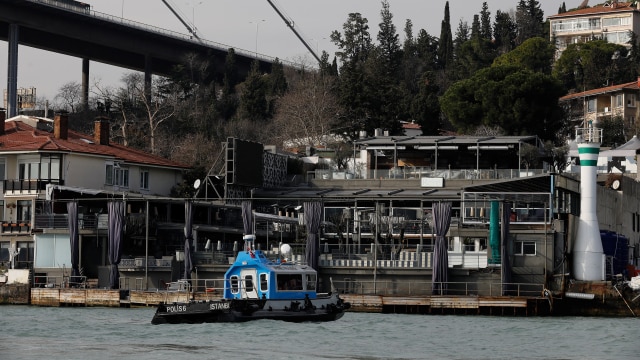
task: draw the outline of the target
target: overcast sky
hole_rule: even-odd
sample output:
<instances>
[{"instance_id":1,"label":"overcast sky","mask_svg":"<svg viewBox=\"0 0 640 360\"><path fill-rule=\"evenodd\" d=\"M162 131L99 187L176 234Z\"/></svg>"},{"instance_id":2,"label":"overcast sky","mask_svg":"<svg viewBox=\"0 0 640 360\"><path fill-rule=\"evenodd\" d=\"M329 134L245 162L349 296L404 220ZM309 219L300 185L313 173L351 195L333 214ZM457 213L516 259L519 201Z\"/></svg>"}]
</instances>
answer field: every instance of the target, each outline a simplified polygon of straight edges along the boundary
<instances>
[{"instance_id":1,"label":"overcast sky","mask_svg":"<svg viewBox=\"0 0 640 360\"><path fill-rule=\"evenodd\" d=\"M305 58L311 64L312 58L303 45L266 0L171 0L169 1L187 22L195 26L199 37L232 47L293 61ZM370 32L374 41L379 28L381 1L371 0L272 0L285 15L294 22L296 29L318 53L326 50L332 55L336 48L328 40L333 29L341 31L349 13L358 12L369 21ZM18 88L36 87L38 97L53 100L62 85L69 82L81 82L81 59L60 55L19 45ZM91 5L93 10L99 12L186 34L187 30L182 24L160 0L81 0ZM389 0L390 8L397 31L402 41L406 19L412 20L415 35L422 28L432 35L439 36L446 0ZM474 15L481 11L483 0L449 0L452 28L454 35L460 19L471 24ZM103 85L120 86L121 75L130 71L94 62L90 63L90 85L99 80ZM515 10L518 0L486 0L493 21L497 9L506 12ZM0 85L2 89L7 89L7 43L0 40ZM556 14L562 0L539 0L545 17ZM577 7L583 0L565 0L567 8Z\"/></svg>"}]
</instances>

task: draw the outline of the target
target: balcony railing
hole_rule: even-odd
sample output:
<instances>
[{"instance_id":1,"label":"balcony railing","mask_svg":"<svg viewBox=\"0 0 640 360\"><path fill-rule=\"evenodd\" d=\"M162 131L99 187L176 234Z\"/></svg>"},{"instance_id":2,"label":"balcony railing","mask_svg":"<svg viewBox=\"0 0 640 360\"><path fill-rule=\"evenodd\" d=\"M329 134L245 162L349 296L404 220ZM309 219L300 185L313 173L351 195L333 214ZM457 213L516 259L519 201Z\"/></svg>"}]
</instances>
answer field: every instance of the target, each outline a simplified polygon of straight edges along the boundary
<instances>
[{"instance_id":1,"label":"balcony railing","mask_svg":"<svg viewBox=\"0 0 640 360\"><path fill-rule=\"evenodd\" d=\"M41 229L68 229L68 214L37 214L35 217L35 221L34 228ZM79 216L78 223L78 229L90 229L94 230L98 228L106 228L106 223L99 217L91 215L92 216Z\"/></svg>"},{"instance_id":2,"label":"balcony railing","mask_svg":"<svg viewBox=\"0 0 640 360\"><path fill-rule=\"evenodd\" d=\"M328 169L311 171L307 173L308 180L318 179L325 180L337 180L388 179L395 180L418 179L425 177L432 178L438 178L458 180L487 179L516 179L545 173L545 169L440 169L434 170L428 167L405 167L394 169L371 169L359 172L355 174L349 172L332 170Z\"/></svg>"},{"instance_id":3,"label":"balcony railing","mask_svg":"<svg viewBox=\"0 0 640 360\"><path fill-rule=\"evenodd\" d=\"M61 184L64 182L61 180L50 179L44 180L30 179L14 180L3 180L3 191L5 194L9 193L14 194L36 194L42 191L46 190L46 184Z\"/></svg>"}]
</instances>

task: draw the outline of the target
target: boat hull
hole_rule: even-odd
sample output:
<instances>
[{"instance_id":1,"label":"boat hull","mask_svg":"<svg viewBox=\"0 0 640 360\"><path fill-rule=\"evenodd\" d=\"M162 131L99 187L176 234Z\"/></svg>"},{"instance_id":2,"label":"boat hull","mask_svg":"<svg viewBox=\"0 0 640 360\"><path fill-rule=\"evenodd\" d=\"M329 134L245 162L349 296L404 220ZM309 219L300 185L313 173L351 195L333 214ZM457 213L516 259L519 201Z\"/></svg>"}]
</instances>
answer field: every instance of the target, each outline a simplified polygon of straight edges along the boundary
<instances>
[{"instance_id":1,"label":"boat hull","mask_svg":"<svg viewBox=\"0 0 640 360\"><path fill-rule=\"evenodd\" d=\"M307 301L294 299L280 300L228 300L224 299L204 301L193 301L181 303L159 304L151 324L205 323L226 322L244 322L254 320L266 319L293 322L318 322L333 321L341 318L350 305L334 295Z\"/></svg>"}]
</instances>

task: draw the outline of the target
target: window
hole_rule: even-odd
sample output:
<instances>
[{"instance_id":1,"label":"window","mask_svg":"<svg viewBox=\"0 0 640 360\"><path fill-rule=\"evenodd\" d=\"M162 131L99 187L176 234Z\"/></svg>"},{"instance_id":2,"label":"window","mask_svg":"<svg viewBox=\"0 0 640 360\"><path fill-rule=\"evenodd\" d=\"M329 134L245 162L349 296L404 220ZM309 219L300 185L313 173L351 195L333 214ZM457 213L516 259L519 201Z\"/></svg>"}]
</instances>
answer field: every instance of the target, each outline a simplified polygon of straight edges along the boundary
<instances>
[{"instance_id":1,"label":"window","mask_svg":"<svg viewBox=\"0 0 640 360\"><path fill-rule=\"evenodd\" d=\"M6 178L5 174L6 166L6 161L4 158L0 158L0 180L5 180Z\"/></svg>"},{"instance_id":2,"label":"window","mask_svg":"<svg viewBox=\"0 0 640 360\"><path fill-rule=\"evenodd\" d=\"M307 274L306 277L306 289L309 290L314 291L316 288L316 275L314 274Z\"/></svg>"},{"instance_id":3,"label":"window","mask_svg":"<svg viewBox=\"0 0 640 360\"><path fill-rule=\"evenodd\" d=\"M45 154L41 156L40 163L40 179L48 181L53 180L58 180L62 177L60 176L61 162L61 156L58 154Z\"/></svg>"},{"instance_id":4,"label":"window","mask_svg":"<svg viewBox=\"0 0 640 360\"><path fill-rule=\"evenodd\" d=\"M19 180L35 180L39 179L40 175L39 171L40 165L39 163L19 163Z\"/></svg>"},{"instance_id":5,"label":"window","mask_svg":"<svg viewBox=\"0 0 640 360\"><path fill-rule=\"evenodd\" d=\"M129 187L129 169L118 164L106 164L105 173L105 183L108 185L112 185L124 187Z\"/></svg>"},{"instance_id":6,"label":"window","mask_svg":"<svg viewBox=\"0 0 640 360\"><path fill-rule=\"evenodd\" d=\"M589 99L587 103L587 112L591 113L595 112L596 103L595 99Z\"/></svg>"},{"instance_id":7,"label":"window","mask_svg":"<svg viewBox=\"0 0 640 360\"><path fill-rule=\"evenodd\" d=\"M245 285L245 290L246 292L250 292L254 291L253 279L251 275L245 275L244 281Z\"/></svg>"},{"instance_id":8,"label":"window","mask_svg":"<svg viewBox=\"0 0 640 360\"><path fill-rule=\"evenodd\" d=\"M298 290L303 290L302 283L302 274L278 274L276 277L276 281L278 285L278 291L286 290L284 291Z\"/></svg>"},{"instance_id":9,"label":"window","mask_svg":"<svg viewBox=\"0 0 640 360\"><path fill-rule=\"evenodd\" d=\"M627 26L631 24L631 18L632 17L629 16L625 17L621 17L603 18L602 20L602 24L604 27L613 26Z\"/></svg>"},{"instance_id":10,"label":"window","mask_svg":"<svg viewBox=\"0 0 640 360\"><path fill-rule=\"evenodd\" d=\"M261 292L265 292L268 291L268 278L266 273L261 273L260 276L260 290Z\"/></svg>"},{"instance_id":11,"label":"window","mask_svg":"<svg viewBox=\"0 0 640 360\"><path fill-rule=\"evenodd\" d=\"M623 95L621 94L617 94L615 100L616 107L622 107L623 105Z\"/></svg>"},{"instance_id":12,"label":"window","mask_svg":"<svg viewBox=\"0 0 640 360\"><path fill-rule=\"evenodd\" d=\"M238 276L234 275L230 277L230 287L231 293L236 294L239 292L239 280Z\"/></svg>"},{"instance_id":13,"label":"window","mask_svg":"<svg viewBox=\"0 0 640 360\"><path fill-rule=\"evenodd\" d=\"M26 269L30 268L33 263L34 259L34 242L18 242L17 247L20 251L16 259L16 268L22 269Z\"/></svg>"},{"instance_id":14,"label":"window","mask_svg":"<svg viewBox=\"0 0 640 360\"><path fill-rule=\"evenodd\" d=\"M106 165L105 176L105 184L109 185L113 185L113 173L114 167L112 164L108 164Z\"/></svg>"},{"instance_id":15,"label":"window","mask_svg":"<svg viewBox=\"0 0 640 360\"><path fill-rule=\"evenodd\" d=\"M636 107L636 98L635 94L628 94L626 95L627 101L627 106L630 107Z\"/></svg>"},{"instance_id":16,"label":"window","mask_svg":"<svg viewBox=\"0 0 640 360\"><path fill-rule=\"evenodd\" d=\"M147 169L141 169L140 172L140 189L149 190L149 170Z\"/></svg>"},{"instance_id":17,"label":"window","mask_svg":"<svg viewBox=\"0 0 640 360\"><path fill-rule=\"evenodd\" d=\"M31 219L31 200L18 200L17 203L17 221L23 222L30 223Z\"/></svg>"},{"instance_id":18,"label":"window","mask_svg":"<svg viewBox=\"0 0 640 360\"><path fill-rule=\"evenodd\" d=\"M0 242L0 263L7 263L4 265L8 267L9 256L10 242L8 241L2 241L4 242Z\"/></svg>"},{"instance_id":19,"label":"window","mask_svg":"<svg viewBox=\"0 0 640 360\"><path fill-rule=\"evenodd\" d=\"M535 256L536 254L536 245L535 241L516 241L515 244L514 254L516 255L527 256Z\"/></svg>"}]
</instances>

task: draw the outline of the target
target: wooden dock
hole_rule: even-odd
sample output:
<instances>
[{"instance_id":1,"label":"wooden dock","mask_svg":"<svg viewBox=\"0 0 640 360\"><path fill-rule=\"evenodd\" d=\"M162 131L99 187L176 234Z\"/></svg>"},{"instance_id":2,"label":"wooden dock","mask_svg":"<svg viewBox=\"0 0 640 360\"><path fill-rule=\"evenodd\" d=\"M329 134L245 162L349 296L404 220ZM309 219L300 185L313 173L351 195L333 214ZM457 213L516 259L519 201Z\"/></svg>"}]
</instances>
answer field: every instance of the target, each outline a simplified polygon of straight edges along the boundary
<instances>
[{"instance_id":1,"label":"wooden dock","mask_svg":"<svg viewBox=\"0 0 640 360\"><path fill-rule=\"evenodd\" d=\"M538 297L480 296L396 296L344 294L340 296L346 301L351 303L351 311L360 312L425 314L464 314L529 316L548 315L550 311L547 299ZM31 292L30 303L37 306L92 306L115 307L131 307L156 306L163 301L168 303L186 301L190 296L197 300L206 300L219 298L220 294L212 293L194 293L190 294L183 292L91 289L51 288L32 288Z\"/></svg>"},{"instance_id":2,"label":"wooden dock","mask_svg":"<svg viewBox=\"0 0 640 360\"><path fill-rule=\"evenodd\" d=\"M359 312L402 313L435 314L460 314L529 316L546 315L550 314L550 307L547 299L540 297L487 296L419 296L413 297L401 296L363 295L345 294L340 296L346 301L351 303L351 310Z\"/></svg>"}]
</instances>

